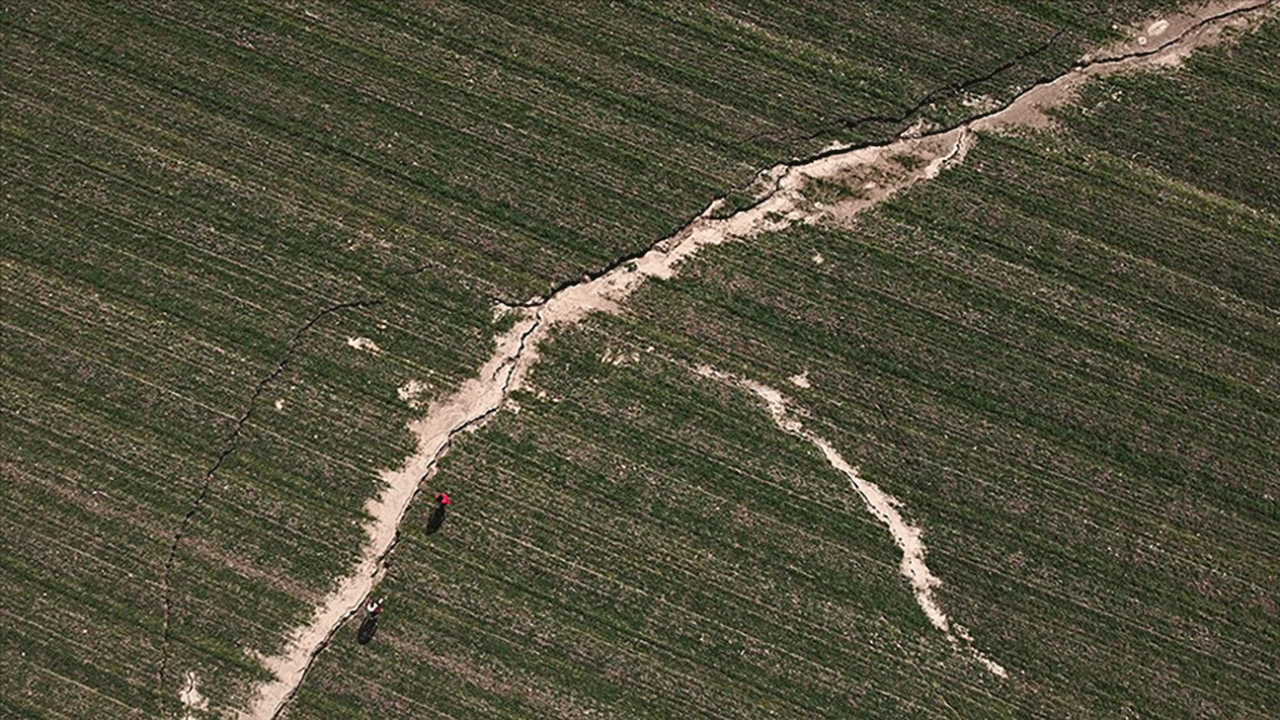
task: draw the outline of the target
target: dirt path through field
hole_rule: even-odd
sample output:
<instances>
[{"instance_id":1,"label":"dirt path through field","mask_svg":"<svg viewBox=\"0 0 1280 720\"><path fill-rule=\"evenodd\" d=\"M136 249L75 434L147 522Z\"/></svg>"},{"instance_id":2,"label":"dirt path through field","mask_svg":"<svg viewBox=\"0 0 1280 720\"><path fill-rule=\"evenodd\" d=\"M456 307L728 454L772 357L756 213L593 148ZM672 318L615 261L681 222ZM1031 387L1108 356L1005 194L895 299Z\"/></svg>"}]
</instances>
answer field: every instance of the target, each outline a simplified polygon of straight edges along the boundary
<instances>
[{"instance_id":1,"label":"dirt path through field","mask_svg":"<svg viewBox=\"0 0 1280 720\"><path fill-rule=\"evenodd\" d=\"M368 503L370 539L358 566L316 610L310 623L294 632L283 655L265 660L276 679L262 686L244 718L274 718L295 693L313 659L347 618L355 613L384 573L384 559L394 546L403 516L422 483L430 477L455 434L475 428L500 408L511 390L520 386L538 357L537 348L553 326L575 323L593 311L617 312L623 300L647 279L674 277L681 262L708 246L748 238L762 231L781 230L795 223L843 222L921 181L932 179L948 166L959 163L976 140L976 131L995 131L1005 127L1042 125L1048 121L1042 109L1066 103L1085 79L1131 69L1175 64L1195 49L1220 39L1225 28L1241 26L1275 10L1273 2L1217 2L1141 24L1128 41L1087 55L1063 76L1027 90L1006 107L976 116L955 127L876 146L828 149L816 157L763 170L754 181L755 203L730 214L719 199L677 233L655 244L644 254L546 298L506 310L519 314L514 327L495 338L496 351L474 377L446 399L431 403L425 417L409 426L418 439L418 448L401 469L382 473L388 486L381 497ZM920 532L904 523L887 496L863 480L824 442L817 446L874 508L887 507L890 529L904 551L904 574L911 568L919 602L932 622L953 639L964 631L951 628L927 591L931 578L923 564L923 548L912 550Z\"/></svg>"}]
</instances>

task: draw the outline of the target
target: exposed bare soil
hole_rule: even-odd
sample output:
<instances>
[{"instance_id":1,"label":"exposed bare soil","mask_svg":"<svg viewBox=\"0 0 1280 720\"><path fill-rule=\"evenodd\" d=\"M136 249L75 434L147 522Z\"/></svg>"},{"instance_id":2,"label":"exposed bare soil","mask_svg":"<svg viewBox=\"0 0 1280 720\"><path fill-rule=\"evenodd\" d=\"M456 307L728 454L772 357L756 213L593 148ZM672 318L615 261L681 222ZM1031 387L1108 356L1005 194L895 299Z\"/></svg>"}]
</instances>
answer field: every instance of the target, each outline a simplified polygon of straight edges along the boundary
<instances>
[{"instance_id":1,"label":"exposed bare soil","mask_svg":"<svg viewBox=\"0 0 1280 720\"><path fill-rule=\"evenodd\" d=\"M1065 75L1027 90L1010 104L943 131L901 138L888 144L858 148L833 147L809 161L776 166L761 172L753 186L760 189L755 204L723 218L715 217L726 201L719 199L677 233L661 241L639 258L523 306L498 309L520 314L515 326L495 338L496 351L475 376L447 398L430 404L426 416L410 424L419 446L400 469L382 473L388 488L366 507L374 521L367 528L370 537L359 565L316 610L310 623L294 632L285 654L265 661L277 679L261 687L245 718L273 718L296 691L315 655L357 609L385 572L383 560L394 546L400 522L422 483L429 478L455 433L474 428L502 406L511 390L521 386L538 357L538 346L553 326L575 323L594 311L617 312L626 298L647 279L674 277L681 263L706 247L747 238L760 232L783 229L795 223L847 222L859 213L962 161L980 132L1047 124L1045 109L1067 103L1086 79L1123 71L1175 65L1197 48L1219 41L1228 28L1237 28L1275 11L1273 2L1214 2L1183 13L1147 20L1127 41L1085 56ZM1003 668L973 650L962 629L952 626L933 601L929 589L937 582L924 565L918 530L904 523L891 498L863 480L824 440L809 438L886 522L903 552L902 570L911 579L919 603L931 622L956 642L963 641L992 672L1003 675ZM787 432L804 433L798 422L784 414L778 424ZM746 385L772 405L774 390Z\"/></svg>"}]
</instances>

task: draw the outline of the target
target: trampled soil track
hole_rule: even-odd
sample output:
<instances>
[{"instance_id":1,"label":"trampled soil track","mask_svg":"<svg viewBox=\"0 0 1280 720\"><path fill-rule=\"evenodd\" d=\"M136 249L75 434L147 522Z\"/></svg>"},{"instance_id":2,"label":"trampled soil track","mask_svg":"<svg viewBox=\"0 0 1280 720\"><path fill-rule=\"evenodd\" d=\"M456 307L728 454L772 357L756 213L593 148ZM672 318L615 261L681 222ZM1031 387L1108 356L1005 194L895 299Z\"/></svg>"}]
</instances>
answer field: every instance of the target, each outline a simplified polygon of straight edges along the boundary
<instances>
[{"instance_id":1,"label":"trampled soil track","mask_svg":"<svg viewBox=\"0 0 1280 720\"><path fill-rule=\"evenodd\" d=\"M727 200L718 199L680 230L637 255L621 258L596 275L560 285L549 297L503 305L520 316L514 327L495 338L496 352L456 393L430 405L426 417L409 425L418 440L418 449L399 470L383 472L388 489L366 507L375 521L369 528L370 541L355 572L347 577L317 610L311 624L296 630L284 655L266 661L277 680L262 686L244 718L274 718L295 694L313 660L345 620L352 615L385 572L385 558L395 545L401 520L423 481L428 480L456 434L476 427L500 408L511 390L519 387L538 358L537 348L553 326L577 322L593 311L616 312L625 298L650 277L667 278L676 275L678 264L707 246L749 237L763 231L780 230L798 222L844 221L962 160L980 131L1045 124L1043 109L1067 102L1084 80L1117 72L1176 63L1193 50L1221 39L1223 29L1242 25L1274 12L1275 0L1264 2L1215 2L1150 22L1125 42L1087 55L1056 79L1042 81L1000 108L972 116L951 128L877 145L834 147L813 156L762 170L753 186L760 189L752 203L721 218ZM826 206L804 194L817 180L856 188L853 196ZM933 623L955 638L943 615L941 625L921 602ZM979 655L994 673L1000 667ZM904 569L910 555L904 545Z\"/></svg>"}]
</instances>

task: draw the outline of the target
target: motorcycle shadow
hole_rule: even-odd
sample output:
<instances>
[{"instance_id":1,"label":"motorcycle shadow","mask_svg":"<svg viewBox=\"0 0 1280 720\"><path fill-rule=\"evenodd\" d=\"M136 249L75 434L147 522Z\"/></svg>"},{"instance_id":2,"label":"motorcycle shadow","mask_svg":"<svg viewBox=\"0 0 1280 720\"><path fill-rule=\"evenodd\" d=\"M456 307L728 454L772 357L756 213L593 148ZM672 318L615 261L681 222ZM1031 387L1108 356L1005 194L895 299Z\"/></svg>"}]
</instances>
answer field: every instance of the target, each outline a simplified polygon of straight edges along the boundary
<instances>
[{"instance_id":1,"label":"motorcycle shadow","mask_svg":"<svg viewBox=\"0 0 1280 720\"><path fill-rule=\"evenodd\" d=\"M357 640L359 644L364 645L369 643L373 638L377 630L378 621L376 616L369 615L364 619L359 628L357 634Z\"/></svg>"}]
</instances>

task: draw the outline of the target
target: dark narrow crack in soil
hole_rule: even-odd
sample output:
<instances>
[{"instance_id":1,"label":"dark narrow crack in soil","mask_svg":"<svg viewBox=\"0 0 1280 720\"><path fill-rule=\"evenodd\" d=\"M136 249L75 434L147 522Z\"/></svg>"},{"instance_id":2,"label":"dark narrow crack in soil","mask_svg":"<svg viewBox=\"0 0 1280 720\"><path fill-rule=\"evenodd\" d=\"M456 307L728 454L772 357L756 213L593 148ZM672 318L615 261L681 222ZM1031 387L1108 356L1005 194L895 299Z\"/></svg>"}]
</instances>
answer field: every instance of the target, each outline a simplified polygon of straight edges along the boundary
<instances>
[{"instance_id":1,"label":"dark narrow crack in soil","mask_svg":"<svg viewBox=\"0 0 1280 720\"><path fill-rule=\"evenodd\" d=\"M857 118L829 121L811 132L792 136L791 141L810 141L839 129L851 130L866 124L902 124L913 117L929 104L948 99L973 86L992 80L1028 59L1045 52L1068 31L1064 28L1057 31L1044 43L1022 52L987 73L932 90L911 107L898 116L884 115L869 115ZM621 255L597 270L584 272L581 276L564 280L552 286L546 295L523 301L500 297L491 293L484 293L492 301L508 308L531 308L540 306L545 300L572 286L596 280L623 265L641 258L655 247L656 243ZM821 153L806 158L794 159L785 164L792 166L822 158ZM695 219L691 218L663 237L665 239L677 233ZM765 198L735 209L740 212L752 209ZM748 141L769 138L768 132L749 137ZM427 269L426 265L404 273L411 276ZM866 145L883 144L870 140ZM856 149L855 145L841 150ZM1082 17L1088 17L1096 13L1087 13Z\"/></svg>"},{"instance_id":2,"label":"dark narrow crack in soil","mask_svg":"<svg viewBox=\"0 0 1280 720\"><path fill-rule=\"evenodd\" d=\"M811 141L838 130L851 131L870 124L900 125L910 120L931 104L951 99L970 88L992 80L1016 67L1021 63L1048 51L1060 38L1068 32L1068 28L1061 28L1042 44L1024 51L985 74L937 88L927 93L915 104L899 115L870 115L833 121L820 126L814 131L798 136L798 140Z\"/></svg>"},{"instance_id":3,"label":"dark narrow crack in soil","mask_svg":"<svg viewBox=\"0 0 1280 720\"><path fill-rule=\"evenodd\" d=\"M930 104L948 99L973 86L992 80L1027 60L1047 51L1069 30L1063 27L1040 45L1024 51L987 73L933 90L899 116L873 115L827 123L822 129L795 138L801 140L813 140L825 133L838 129L850 130L865 124L888 124L899 125L909 120ZM926 137L941 135L1006 110L1019 98L1034 89L1051 83L1065 75L1098 66L1154 55L1181 41L1190 33L1207 25L1239 15L1251 13L1273 4L1276 0L1267 0L1249 6L1234 9L1202 19L1161 44L1142 50L1074 62L1056 77L1040 77L1012 98L994 108L967 116L944 128L920 135ZM699 213L678 226L676 230L655 243L622 255L600 268L554 284L546 295L524 300L506 298L490 292L480 293L492 302L507 308L535 308L544 305L548 299L571 287L599 279L625 264L639 259L701 217ZM780 163L781 167L792 168L860 149L884 145L886 141L873 140L834 147ZM751 211L767 200L778 190L779 176L770 192L758 195L749 203L737 207L731 215ZM774 168L766 168L756 173L750 182L734 190L748 189ZM425 265L404 274L417 274L428 269ZM1097 16L1101 11L1090 11L1081 17Z\"/></svg>"},{"instance_id":4,"label":"dark narrow crack in soil","mask_svg":"<svg viewBox=\"0 0 1280 720\"><path fill-rule=\"evenodd\" d=\"M164 689L168 666L171 631L170 623L172 612L172 573L176 566L179 548L191 522L202 507L209 494L213 478L228 457L237 449L242 431L252 416L259 399L268 386L283 373L301 343L302 336L327 315L344 310L370 307L382 304L385 300L378 298L339 303L322 309L312 316L309 321L294 332L283 356L270 373L258 381L244 410L233 429L227 436L224 447L213 464L204 474L198 491L173 538L162 578L163 608L163 628L160 664L157 676L157 681L163 706L166 696Z\"/></svg>"},{"instance_id":5,"label":"dark narrow crack in soil","mask_svg":"<svg viewBox=\"0 0 1280 720\"><path fill-rule=\"evenodd\" d=\"M1056 77L1041 77L1012 99L995 108L970 115L946 127L919 135L923 139L943 135L1006 111L1023 96L1073 73L1082 72L1095 67L1104 66L1155 55L1185 40L1188 35L1209 25L1242 15L1250 14L1274 4L1277 0L1266 0L1248 6L1237 8L1201 19L1162 43L1146 49L1088 59L1074 62ZM862 149L883 146L884 142L869 141L830 148L804 157L783 162L779 166L790 169L810 164L817 161ZM769 199L779 189L783 176L780 172L771 191L757 197L752 203L743 206L736 212L745 212L753 209ZM759 171L753 183L772 169ZM900 122L910 118L908 113ZM959 88L972 83L962 83Z\"/></svg>"}]
</instances>

